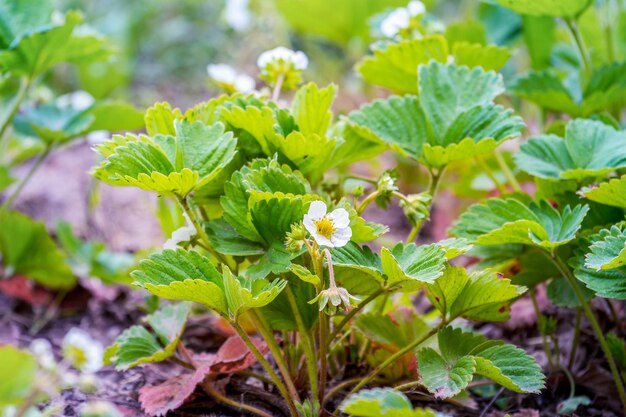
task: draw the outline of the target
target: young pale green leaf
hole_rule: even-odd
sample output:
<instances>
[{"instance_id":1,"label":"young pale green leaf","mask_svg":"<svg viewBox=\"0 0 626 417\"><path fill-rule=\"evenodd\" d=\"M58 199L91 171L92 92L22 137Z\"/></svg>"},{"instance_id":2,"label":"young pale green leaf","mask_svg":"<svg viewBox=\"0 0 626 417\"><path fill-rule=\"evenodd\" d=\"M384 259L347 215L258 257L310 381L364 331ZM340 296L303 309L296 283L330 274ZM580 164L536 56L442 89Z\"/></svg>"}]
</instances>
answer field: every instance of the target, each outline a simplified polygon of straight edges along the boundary
<instances>
[{"instance_id":1,"label":"young pale green leaf","mask_svg":"<svg viewBox=\"0 0 626 417\"><path fill-rule=\"evenodd\" d=\"M301 265L297 264L290 264L289 270L300 279L305 282L309 283L315 286L320 285L321 281L318 275L314 274L307 268Z\"/></svg>"},{"instance_id":2,"label":"young pale green leaf","mask_svg":"<svg viewBox=\"0 0 626 417\"><path fill-rule=\"evenodd\" d=\"M50 24L26 31L19 37L13 40L8 48L0 51L0 71L34 78L44 73L57 64L64 62L75 63L94 61L105 59L110 53L103 38L91 35L78 35L74 33L76 27L83 21L82 14L75 12L68 12L64 17L64 22L57 24Z\"/></svg>"},{"instance_id":3,"label":"young pale green leaf","mask_svg":"<svg viewBox=\"0 0 626 417\"><path fill-rule=\"evenodd\" d=\"M440 353L431 348L424 348L418 352L418 365L421 381L429 391L439 398L448 398L461 392L472 380L474 375L480 375L488 378L510 390L517 392L538 393L544 386L544 377L539 366L532 356L527 355L524 351L513 346L496 341L490 341L483 336L470 333L450 327L446 327L437 334Z\"/></svg>"},{"instance_id":4,"label":"young pale green leaf","mask_svg":"<svg viewBox=\"0 0 626 417\"><path fill-rule=\"evenodd\" d=\"M297 91L295 95L291 106L292 112L298 126L298 130L304 135L308 135L315 134L321 136L325 136L332 120L333 114L331 108L337 92L337 86L332 84L325 88L320 88L314 83L308 83Z\"/></svg>"},{"instance_id":5,"label":"young pale green leaf","mask_svg":"<svg viewBox=\"0 0 626 417\"><path fill-rule=\"evenodd\" d=\"M133 271L131 275L135 280L134 285L141 287L158 296L163 298L198 302L222 314L226 314L228 310L224 284L221 276L207 258L194 251L188 251L181 249L172 250L168 249L152 255L147 259L141 261L138 270Z\"/></svg>"},{"instance_id":6,"label":"young pale green leaf","mask_svg":"<svg viewBox=\"0 0 626 417\"><path fill-rule=\"evenodd\" d=\"M441 240L437 242L437 245L441 247L445 252L445 256L447 260L453 259L471 250L473 246L467 239L461 238L446 238L448 239Z\"/></svg>"},{"instance_id":7,"label":"young pale green leaf","mask_svg":"<svg viewBox=\"0 0 626 417\"><path fill-rule=\"evenodd\" d=\"M511 198L506 199L494 198L472 206L464 213L460 217L450 230L451 234L455 236L465 238L479 245L498 245L515 243L538 246L547 250L551 250L574 239L588 210L588 205L579 205L573 208L567 206L560 212L545 201L528 205Z\"/></svg>"},{"instance_id":8,"label":"young pale green leaf","mask_svg":"<svg viewBox=\"0 0 626 417\"><path fill-rule=\"evenodd\" d=\"M601 235L601 240L594 241L589 248L590 252L585 257L585 266L590 269L603 270L618 268L626 265L626 233L623 227L613 226L608 230L605 229Z\"/></svg>"},{"instance_id":9,"label":"young pale green leaf","mask_svg":"<svg viewBox=\"0 0 626 417\"><path fill-rule=\"evenodd\" d=\"M536 16L569 17L574 17L578 15L590 5L590 2L586 0L544 0L540 1L528 0L497 0L500 4L513 10L521 14L526 14Z\"/></svg>"},{"instance_id":10,"label":"young pale green leaf","mask_svg":"<svg viewBox=\"0 0 626 417\"><path fill-rule=\"evenodd\" d=\"M608 182L604 182L596 187L586 187L581 190L580 194L589 200L614 207L626 208L626 176L621 176L623 177L610 179Z\"/></svg>"},{"instance_id":11,"label":"young pale green leaf","mask_svg":"<svg viewBox=\"0 0 626 417\"><path fill-rule=\"evenodd\" d=\"M574 270L575 277L586 285L585 286L601 297L621 300L626 299L626 266L619 266L609 269L602 269L601 259L606 259L590 252L595 245L605 246L604 241L609 240L619 240L622 233L623 228L615 226L610 229L603 229L598 233L591 236L575 251L574 257L570 259L569 263ZM591 256L592 265L587 265L589 256ZM600 269L596 268L600 265Z\"/></svg>"},{"instance_id":12,"label":"young pale green leaf","mask_svg":"<svg viewBox=\"0 0 626 417\"><path fill-rule=\"evenodd\" d=\"M263 279L258 279L254 281L234 276L230 270L224 266L223 278L225 295L227 301L229 314L232 319L237 320L240 315L253 308L260 308L268 305L280 294L287 284L287 281L279 279L269 282Z\"/></svg>"},{"instance_id":13,"label":"young pale green leaf","mask_svg":"<svg viewBox=\"0 0 626 417\"><path fill-rule=\"evenodd\" d=\"M479 321L504 321L508 319L510 310L509 304L525 292L526 288L512 284L509 279L502 278L498 273L488 270L476 271L470 274L463 268L448 266L444 272L443 276L431 284L426 285L428 298L439 311L450 320L459 317Z\"/></svg>"},{"instance_id":14,"label":"young pale green leaf","mask_svg":"<svg viewBox=\"0 0 626 417\"><path fill-rule=\"evenodd\" d=\"M357 70L367 82L388 88L399 94L413 94L417 93L418 73L417 69L420 64L426 64L432 61L446 62L448 55L448 45L444 37L437 35L417 39L403 40L397 43L388 43L374 44L371 56L364 58L357 66Z\"/></svg>"},{"instance_id":15,"label":"young pale green leaf","mask_svg":"<svg viewBox=\"0 0 626 417\"><path fill-rule=\"evenodd\" d=\"M341 411L353 417L435 417L435 413L427 409L414 409L409 399L401 392L391 388L375 388L360 391L347 398L340 406Z\"/></svg>"},{"instance_id":16,"label":"young pale green leaf","mask_svg":"<svg viewBox=\"0 0 626 417\"><path fill-rule=\"evenodd\" d=\"M598 121L578 119L570 121L567 125L564 140L555 135L545 135L532 138L520 147L520 152L515 155L516 164L522 169L530 174L541 178L581 180L585 178L601 176L626 166L626 152L621 144L626 142L626 134Z\"/></svg>"},{"instance_id":17,"label":"young pale green leaf","mask_svg":"<svg viewBox=\"0 0 626 417\"><path fill-rule=\"evenodd\" d=\"M13 346L9 345L0 346L0 409L9 405L21 405L31 391L35 382L37 367L37 361L35 357L28 352L20 350Z\"/></svg>"},{"instance_id":18,"label":"young pale green leaf","mask_svg":"<svg viewBox=\"0 0 626 417\"><path fill-rule=\"evenodd\" d=\"M285 137L281 136L276 136L276 149L282 160L284 158L291 166L295 166L301 173L313 183L317 183L322 179L324 175L335 163L334 154L338 141L316 133L304 134L298 131L294 131Z\"/></svg>"},{"instance_id":19,"label":"young pale green leaf","mask_svg":"<svg viewBox=\"0 0 626 417\"><path fill-rule=\"evenodd\" d=\"M49 235L44 224L33 220L21 213L0 209L0 260L6 278L16 275L22 275L32 279L44 286L57 289L70 289L76 284L76 278L67 264L64 256Z\"/></svg>"},{"instance_id":20,"label":"young pale green leaf","mask_svg":"<svg viewBox=\"0 0 626 417\"><path fill-rule=\"evenodd\" d=\"M125 370L144 363L160 362L172 356L184 330L190 309L188 303L180 303L168 305L145 317L144 321L149 325L153 332L151 332L142 326L133 326L125 331L116 339L115 343L105 351L105 364L115 364L116 370Z\"/></svg>"},{"instance_id":21,"label":"young pale green leaf","mask_svg":"<svg viewBox=\"0 0 626 417\"><path fill-rule=\"evenodd\" d=\"M394 287L398 286L403 291L414 291L421 287L423 283L432 283L442 275L446 263L444 250L436 244L417 246L413 244L404 245L399 243L391 250L384 248L381 249L381 264L383 273L386 275L386 285L390 287Z\"/></svg>"},{"instance_id":22,"label":"young pale green leaf","mask_svg":"<svg viewBox=\"0 0 626 417\"><path fill-rule=\"evenodd\" d=\"M456 65L472 67L482 67L485 71L499 70L505 65L511 56L510 52L507 48L494 45L484 45L477 43L473 43L462 41L453 43L451 55L454 57L454 62Z\"/></svg>"}]
</instances>

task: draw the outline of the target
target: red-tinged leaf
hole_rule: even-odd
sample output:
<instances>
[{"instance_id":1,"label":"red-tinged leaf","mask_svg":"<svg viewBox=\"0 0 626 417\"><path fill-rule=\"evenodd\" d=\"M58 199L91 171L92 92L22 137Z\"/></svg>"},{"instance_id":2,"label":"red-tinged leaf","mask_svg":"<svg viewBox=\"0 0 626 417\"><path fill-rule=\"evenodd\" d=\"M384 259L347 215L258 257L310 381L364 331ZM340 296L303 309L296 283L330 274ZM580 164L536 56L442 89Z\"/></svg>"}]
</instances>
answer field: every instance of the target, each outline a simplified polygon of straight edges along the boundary
<instances>
[{"instance_id":1,"label":"red-tinged leaf","mask_svg":"<svg viewBox=\"0 0 626 417\"><path fill-rule=\"evenodd\" d=\"M220 374L227 374L237 372L248 368L256 362L256 359L239 336L232 336L225 341L216 354L214 361L210 368L211 373ZM251 337L251 339L259 351L263 354L267 353L268 349L267 345L259 337Z\"/></svg>"},{"instance_id":2,"label":"red-tinged leaf","mask_svg":"<svg viewBox=\"0 0 626 417\"><path fill-rule=\"evenodd\" d=\"M52 293L44 288L39 286L34 282L22 276L16 275L8 279L0 280L0 291L10 297L23 300L33 305L41 305L46 304L52 301L53 297Z\"/></svg>"},{"instance_id":3,"label":"red-tinged leaf","mask_svg":"<svg viewBox=\"0 0 626 417\"><path fill-rule=\"evenodd\" d=\"M176 409L182 405L185 401L194 391L197 385L202 382L205 377L209 373L210 363L206 362L202 362L194 372L189 372L167 380L159 385L153 386L147 386L140 389L139 394L139 400L144 411L151 416L163 416L170 411Z\"/></svg>"}]
</instances>

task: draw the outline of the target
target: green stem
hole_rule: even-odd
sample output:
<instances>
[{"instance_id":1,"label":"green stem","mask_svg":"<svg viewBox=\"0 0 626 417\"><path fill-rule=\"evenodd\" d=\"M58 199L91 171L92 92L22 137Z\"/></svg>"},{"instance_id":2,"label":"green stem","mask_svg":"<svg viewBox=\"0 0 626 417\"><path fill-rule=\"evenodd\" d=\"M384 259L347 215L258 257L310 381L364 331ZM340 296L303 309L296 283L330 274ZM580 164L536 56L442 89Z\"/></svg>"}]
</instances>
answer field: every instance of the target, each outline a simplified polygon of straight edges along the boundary
<instances>
[{"instance_id":1,"label":"green stem","mask_svg":"<svg viewBox=\"0 0 626 417\"><path fill-rule=\"evenodd\" d=\"M348 312L337 326L335 326L332 332L329 337L329 343L333 341L349 321L360 311L379 296L387 291L385 288L379 288L378 290L363 300L355 307Z\"/></svg>"},{"instance_id":2,"label":"green stem","mask_svg":"<svg viewBox=\"0 0 626 417\"><path fill-rule=\"evenodd\" d=\"M283 378L292 398L299 402L300 400L298 393L285 361L283 353L278 345L272 332L263 318L253 310L249 310L250 317L268 346L269 349L273 356L277 366L283 376Z\"/></svg>"},{"instance_id":3,"label":"green stem","mask_svg":"<svg viewBox=\"0 0 626 417\"><path fill-rule=\"evenodd\" d=\"M582 310L581 308L577 308L575 319L575 325L574 334L571 347L570 354L568 362L568 368L571 369L573 365L578 346L581 329L581 322Z\"/></svg>"},{"instance_id":4,"label":"green stem","mask_svg":"<svg viewBox=\"0 0 626 417\"><path fill-rule=\"evenodd\" d=\"M556 254L552 253L551 259L572 288L581 305L584 313L590 323L592 328L595 333L607 360L611 372L621 401L623 406L624 414L626 416L626 392L618 369L616 365L615 360L606 340L604 334L579 285L577 280L563 260Z\"/></svg>"},{"instance_id":5,"label":"green stem","mask_svg":"<svg viewBox=\"0 0 626 417\"><path fill-rule=\"evenodd\" d=\"M430 170L430 179L428 188L427 192L431 197L431 201L429 205L428 210L430 212L436 194L439 186L440 181L443 176L443 174L446 166L442 166L437 173L433 170ZM425 220L421 220L414 225L409 234L407 238L407 243L413 242L417 238Z\"/></svg>"},{"instance_id":6,"label":"green stem","mask_svg":"<svg viewBox=\"0 0 626 417\"><path fill-rule=\"evenodd\" d=\"M362 378L360 377L356 377L358 378L354 378L343 381L332 388L330 389L325 397L325 402L328 402L330 398L334 397L336 395L343 390L352 385L358 383Z\"/></svg>"},{"instance_id":7,"label":"green stem","mask_svg":"<svg viewBox=\"0 0 626 417\"><path fill-rule=\"evenodd\" d=\"M26 175L20 182L13 192L5 201L2 206L4 208L10 208L15 200L16 200L32 177L35 173L41 166L48 157L52 150L52 145L47 145L42 154L40 154L36 161L35 161Z\"/></svg>"},{"instance_id":8,"label":"green stem","mask_svg":"<svg viewBox=\"0 0 626 417\"><path fill-rule=\"evenodd\" d=\"M375 191L365 197L356 209L358 216L362 215L366 208L378 197L379 193L378 191Z\"/></svg>"},{"instance_id":9,"label":"green stem","mask_svg":"<svg viewBox=\"0 0 626 417\"><path fill-rule=\"evenodd\" d=\"M300 337L302 341L304 354L307 368L312 398L318 398L319 394L317 376L317 361L316 361L314 345L309 333L309 329L306 328L301 314L297 305L296 299L291 289L288 285L285 290L297 325Z\"/></svg>"},{"instance_id":10,"label":"green stem","mask_svg":"<svg viewBox=\"0 0 626 417\"><path fill-rule=\"evenodd\" d=\"M547 338L542 328L540 331L542 339L543 347L547 357L550 368L554 368L554 361L551 350L549 346ZM531 288L529 292L530 297L532 301L533 308L534 308L537 320L539 327L539 322L542 318L542 314L539 307L535 293L534 288Z\"/></svg>"},{"instance_id":11,"label":"green stem","mask_svg":"<svg viewBox=\"0 0 626 417\"><path fill-rule=\"evenodd\" d=\"M605 5L606 11L605 22L604 29L605 41L607 48L607 54L608 62L611 63L615 61L615 51L613 31L613 27L612 25L613 21L613 17L612 8L613 2L612 0L608 0L606 6ZM615 12L620 13L616 9Z\"/></svg>"},{"instance_id":12,"label":"green stem","mask_svg":"<svg viewBox=\"0 0 626 417\"><path fill-rule=\"evenodd\" d=\"M327 358L328 336L328 318L324 312L325 311L319 311L319 338L320 336L319 345L319 361L320 365L319 374L318 399L320 404L324 403L325 386L327 379Z\"/></svg>"},{"instance_id":13,"label":"green stem","mask_svg":"<svg viewBox=\"0 0 626 417\"><path fill-rule=\"evenodd\" d=\"M506 188L502 185L488 165L481 157L476 157L475 159L480 167L484 171L494 184L501 194L506 194L507 192Z\"/></svg>"},{"instance_id":14,"label":"green stem","mask_svg":"<svg viewBox=\"0 0 626 417\"><path fill-rule=\"evenodd\" d=\"M498 150L494 150L494 156L497 162L508 181L514 191L518 192L522 192L522 188L502 155Z\"/></svg>"},{"instance_id":15,"label":"green stem","mask_svg":"<svg viewBox=\"0 0 626 417\"><path fill-rule=\"evenodd\" d=\"M231 407L237 410L242 410L257 415L261 417L272 417L272 414L250 405L245 404L229 398L224 395L212 386L210 381L205 380L201 385L205 392L214 398L218 401Z\"/></svg>"},{"instance_id":16,"label":"green stem","mask_svg":"<svg viewBox=\"0 0 626 417\"><path fill-rule=\"evenodd\" d=\"M11 106L0 127L0 144L4 137L6 131L11 124L18 110L20 105L24 99L32 81L31 77L23 77L21 80L19 89L11 105Z\"/></svg>"},{"instance_id":17,"label":"green stem","mask_svg":"<svg viewBox=\"0 0 626 417\"><path fill-rule=\"evenodd\" d=\"M390 356L365 377L361 381L360 383L356 385L348 395L349 396L357 392L364 387L374 378L390 365L398 360L403 356L411 351L428 339L433 336L445 326L446 322L442 320L437 326L432 329L425 335L399 350Z\"/></svg>"},{"instance_id":18,"label":"green stem","mask_svg":"<svg viewBox=\"0 0 626 417\"><path fill-rule=\"evenodd\" d=\"M243 328L235 321L229 320L229 322L245 344L266 371L276 386L287 403L287 405L291 413L292 417L298 417L298 413L293 400L291 397L289 392L284 384L274 370L251 340Z\"/></svg>"},{"instance_id":19,"label":"green stem","mask_svg":"<svg viewBox=\"0 0 626 417\"><path fill-rule=\"evenodd\" d=\"M401 391L413 388L417 386L421 386L422 385L421 381L417 380L415 381L410 382L402 384L401 384L394 386L394 389L397 390Z\"/></svg>"},{"instance_id":20,"label":"green stem","mask_svg":"<svg viewBox=\"0 0 626 417\"><path fill-rule=\"evenodd\" d=\"M284 80L284 74L279 74L275 85L272 93L271 100L276 103L279 100L282 87Z\"/></svg>"},{"instance_id":21,"label":"green stem","mask_svg":"<svg viewBox=\"0 0 626 417\"><path fill-rule=\"evenodd\" d=\"M576 46L583 62L584 69L585 73L588 77L592 75L592 67L590 59L583 40L577 25L575 21L571 18L565 18L564 20L567 27L568 28Z\"/></svg>"}]
</instances>

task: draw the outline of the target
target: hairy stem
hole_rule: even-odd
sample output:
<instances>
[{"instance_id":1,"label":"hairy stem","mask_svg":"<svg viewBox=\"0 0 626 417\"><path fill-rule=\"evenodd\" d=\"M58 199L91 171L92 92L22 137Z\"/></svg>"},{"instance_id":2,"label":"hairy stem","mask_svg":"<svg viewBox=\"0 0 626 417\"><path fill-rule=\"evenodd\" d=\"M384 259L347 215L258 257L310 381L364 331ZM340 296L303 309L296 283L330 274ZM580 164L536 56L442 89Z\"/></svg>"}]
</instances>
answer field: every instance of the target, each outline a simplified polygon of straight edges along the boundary
<instances>
[{"instance_id":1,"label":"hairy stem","mask_svg":"<svg viewBox=\"0 0 626 417\"><path fill-rule=\"evenodd\" d=\"M560 257L553 252L551 258L563 276L568 282L572 288L581 305L583 312L590 323L593 330L594 331L604 353L614 380L624 411L624 415L626 415L626 392L618 369L615 360L606 340L603 332L580 287L576 278L572 273L570 269Z\"/></svg>"},{"instance_id":2,"label":"hairy stem","mask_svg":"<svg viewBox=\"0 0 626 417\"><path fill-rule=\"evenodd\" d=\"M268 373L271 379L276 386L287 403L287 405L293 417L297 417L298 413L294 403L294 400L291 396L285 385L281 380L272 367L267 361L251 340L243 328L235 321L229 320L231 325L258 361Z\"/></svg>"},{"instance_id":3,"label":"hairy stem","mask_svg":"<svg viewBox=\"0 0 626 417\"><path fill-rule=\"evenodd\" d=\"M379 196L379 192L378 191L374 191L365 197L361 202L356 209L356 211L359 216L362 215L366 208Z\"/></svg>"}]
</instances>

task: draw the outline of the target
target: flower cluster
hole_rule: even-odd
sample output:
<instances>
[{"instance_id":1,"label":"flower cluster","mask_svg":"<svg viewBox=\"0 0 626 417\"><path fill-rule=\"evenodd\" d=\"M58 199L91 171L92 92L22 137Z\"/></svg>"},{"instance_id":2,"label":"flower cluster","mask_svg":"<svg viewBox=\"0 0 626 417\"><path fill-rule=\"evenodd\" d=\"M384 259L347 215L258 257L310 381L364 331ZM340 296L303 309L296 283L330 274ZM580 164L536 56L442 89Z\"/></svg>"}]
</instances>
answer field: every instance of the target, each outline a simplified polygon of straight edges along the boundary
<instances>
[{"instance_id":1,"label":"flower cluster","mask_svg":"<svg viewBox=\"0 0 626 417\"><path fill-rule=\"evenodd\" d=\"M269 85L287 89L295 89L302 80L301 73L308 67L308 57L301 51L294 51L284 47L279 47L263 52L258 58L257 62L260 72L260 78L266 81Z\"/></svg>"},{"instance_id":2,"label":"flower cluster","mask_svg":"<svg viewBox=\"0 0 626 417\"><path fill-rule=\"evenodd\" d=\"M380 28L382 34L389 38L393 38L402 33L401 32L410 28L413 18L424 15L426 13L426 9L424 5L421 1L416 0L409 3L406 8L395 8L382 22Z\"/></svg>"}]
</instances>

